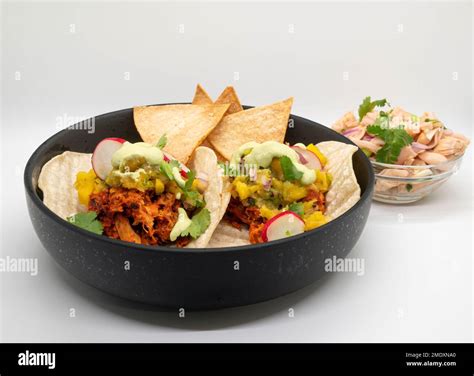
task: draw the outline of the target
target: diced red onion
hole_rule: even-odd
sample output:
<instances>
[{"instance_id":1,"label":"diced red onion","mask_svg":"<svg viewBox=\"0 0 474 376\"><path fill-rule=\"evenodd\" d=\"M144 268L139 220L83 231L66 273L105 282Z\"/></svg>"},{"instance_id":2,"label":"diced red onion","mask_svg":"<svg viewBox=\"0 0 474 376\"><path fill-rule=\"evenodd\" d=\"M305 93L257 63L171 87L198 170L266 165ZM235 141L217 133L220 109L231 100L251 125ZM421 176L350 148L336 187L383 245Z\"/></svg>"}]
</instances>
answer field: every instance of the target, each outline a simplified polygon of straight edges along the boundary
<instances>
[{"instance_id":1,"label":"diced red onion","mask_svg":"<svg viewBox=\"0 0 474 376\"><path fill-rule=\"evenodd\" d=\"M375 136L368 135L370 134L365 134L363 138L363 140L368 141L372 141L374 137Z\"/></svg>"},{"instance_id":2,"label":"diced red onion","mask_svg":"<svg viewBox=\"0 0 474 376\"><path fill-rule=\"evenodd\" d=\"M413 142L411 145L413 150L417 153L423 150L427 150L428 148L428 146L417 142Z\"/></svg>"},{"instance_id":3,"label":"diced red onion","mask_svg":"<svg viewBox=\"0 0 474 376\"><path fill-rule=\"evenodd\" d=\"M306 158L304 156L302 152L301 152L303 149L297 146L292 146L291 148L298 154L300 162L304 165L308 162Z\"/></svg>"},{"instance_id":4,"label":"diced red onion","mask_svg":"<svg viewBox=\"0 0 474 376\"><path fill-rule=\"evenodd\" d=\"M206 184L208 180L208 176L207 174L203 172L199 172L196 176L196 179L198 179L203 182L206 182Z\"/></svg>"},{"instance_id":5,"label":"diced red onion","mask_svg":"<svg viewBox=\"0 0 474 376\"><path fill-rule=\"evenodd\" d=\"M201 172L197 174L196 179L197 180L198 180L200 184L198 186L200 189L201 187L200 191L204 191L207 187L209 183L207 174Z\"/></svg>"},{"instance_id":6,"label":"diced red onion","mask_svg":"<svg viewBox=\"0 0 474 376\"><path fill-rule=\"evenodd\" d=\"M346 130L341 133L345 136L346 136L356 132L360 131L360 128L356 126L357 127L353 127Z\"/></svg>"},{"instance_id":7,"label":"diced red onion","mask_svg":"<svg viewBox=\"0 0 474 376\"><path fill-rule=\"evenodd\" d=\"M322 170L322 165L320 161L316 155L312 152L308 150L302 148L298 146L292 146L291 148L297 152L300 157L300 160L302 164L308 168Z\"/></svg>"},{"instance_id":8,"label":"diced red onion","mask_svg":"<svg viewBox=\"0 0 474 376\"><path fill-rule=\"evenodd\" d=\"M453 130L447 129L446 128L443 132L444 135L447 136L452 136L454 134Z\"/></svg>"},{"instance_id":9,"label":"diced red onion","mask_svg":"<svg viewBox=\"0 0 474 376\"><path fill-rule=\"evenodd\" d=\"M261 180L262 180L261 182L265 191L269 191L271 187L272 182L272 178L271 177L263 176Z\"/></svg>"}]
</instances>

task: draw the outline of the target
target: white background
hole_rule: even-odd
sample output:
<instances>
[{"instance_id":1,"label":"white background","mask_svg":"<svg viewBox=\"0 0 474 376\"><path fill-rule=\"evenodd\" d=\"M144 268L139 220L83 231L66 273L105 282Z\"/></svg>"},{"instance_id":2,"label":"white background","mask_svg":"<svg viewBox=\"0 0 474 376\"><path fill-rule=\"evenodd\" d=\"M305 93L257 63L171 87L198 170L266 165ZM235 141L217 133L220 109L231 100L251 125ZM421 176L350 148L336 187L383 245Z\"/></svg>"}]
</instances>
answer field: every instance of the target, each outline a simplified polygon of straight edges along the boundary
<instances>
[{"instance_id":1,"label":"white background","mask_svg":"<svg viewBox=\"0 0 474 376\"><path fill-rule=\"evenodd\" d=\"M39 258L39 274L34 277L19 273L0 273L0 341L216 341L405 342L472 341L472 266L472 148L467 152L460 172L429 198L410 206L391 206L374 203L365 232L349 257L365 258L365 276L338 272L321 282L286 297L252 306L211 312L189 313L181 320L176 313L129 303L98 292L63 272L42 248L29 221L24 198L22 175L27 159L40 143L66 125L64 117L86 117L141 104L192 100L195 83L200 82L214 98L227 84L234 84L244 104L261 105L294 95L293 113L329 125L346 111L356 108L364 96L387 97L391 102L418 114L433 110L448 126L472 138L472 10L471 2L402 3L359 2L277 3L111 3L86 2L80 3L2 3L2 64L1 185L1 256ZM288 309L294 309L295 318L288 318ZM70 309L75 309L76 317L70 318Z\"/></svg>"}]
</instances>

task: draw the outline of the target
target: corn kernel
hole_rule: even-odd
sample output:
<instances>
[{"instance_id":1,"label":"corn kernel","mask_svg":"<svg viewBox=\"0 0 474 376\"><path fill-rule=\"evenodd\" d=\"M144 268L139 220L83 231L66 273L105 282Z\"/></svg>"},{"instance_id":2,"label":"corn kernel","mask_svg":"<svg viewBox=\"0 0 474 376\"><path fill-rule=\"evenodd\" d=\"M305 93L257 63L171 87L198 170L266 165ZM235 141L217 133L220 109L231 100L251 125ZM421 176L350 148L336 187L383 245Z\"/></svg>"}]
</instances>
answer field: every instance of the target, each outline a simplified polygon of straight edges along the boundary
<instances>
[{"instance_id":1,"label":"corn kernel","mask_svg":"<svg viewBox=\"0 0 474 376\"><path fill-rule=\"evenodd\" d=\"M164 192L165 187L162 181L161 180L157 178L156 180L155 178L155 190L156 194L160 194Z\"/></svg>"},{"instance_id":2,"label":"corn kernel","mask_svg":"<svg viewBox=\"0 0 474 376\"><path fill-rule=\"evenodd\" d=\"M89 202L89 198L94 190L95 186L96 175L93 169L92 169L87 172L83 171L78 172L76 176L76 180L74 186L77 191L80 204L85 205L83 206L88 206Z\"/></svg>"},{"instance_id":3,"label":"corn kernel","mask_svg":"<svg viewBox=\"0 0 474 376\"><path fill-rule=\"evenodd\" d=\"M321 211L316 211L303 218L305 223L305 231L308 231L321 226L328 222L326 218Z\"/></svg>"}]
</instances>

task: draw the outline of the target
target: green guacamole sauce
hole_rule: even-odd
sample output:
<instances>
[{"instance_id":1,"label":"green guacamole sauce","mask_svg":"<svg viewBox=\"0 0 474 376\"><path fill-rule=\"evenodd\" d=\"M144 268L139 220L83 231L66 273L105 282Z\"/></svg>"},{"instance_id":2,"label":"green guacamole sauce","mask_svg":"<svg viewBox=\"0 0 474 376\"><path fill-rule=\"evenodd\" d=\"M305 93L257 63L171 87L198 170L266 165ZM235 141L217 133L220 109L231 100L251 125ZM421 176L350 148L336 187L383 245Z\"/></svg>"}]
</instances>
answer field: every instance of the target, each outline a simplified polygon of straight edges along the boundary
<instances>
[{"instance_id":1,"label":"green guacamole sauce","mask_svg":"<svg viewBox=\"0 0 474 376\"><path fill-rule=\"evenodd\" d=\"M268 141L263 143L249 142L241 146L238 150L234 152L230 161L231 165L237 166L243 156L245 164L256 165L263 168L268 168L274 158L279 158L285 156L291 160L297 170L301 172L302 176L300 180L302 184L307 185L312 184L316 179L316 175L315 170L308 168L299 162L299 157L295 150L284 144L274 141Z\"/></svg>"}]
</instances>

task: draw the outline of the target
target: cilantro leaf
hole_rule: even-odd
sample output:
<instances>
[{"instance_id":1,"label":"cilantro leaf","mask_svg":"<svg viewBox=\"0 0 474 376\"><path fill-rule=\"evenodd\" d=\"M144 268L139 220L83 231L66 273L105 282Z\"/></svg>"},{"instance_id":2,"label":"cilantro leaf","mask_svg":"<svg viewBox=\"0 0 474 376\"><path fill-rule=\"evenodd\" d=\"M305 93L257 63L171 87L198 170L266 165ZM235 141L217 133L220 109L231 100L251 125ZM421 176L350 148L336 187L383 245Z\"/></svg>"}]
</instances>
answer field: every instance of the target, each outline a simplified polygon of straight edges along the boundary
<instances>
[{"instance_id":1,"label":"cilantro leaf","mask_svg":"<svg viewBox=\"0 0 474 376\"><path fill-rule=\"evenodd\" d=\"M185 202L186 202L190 205L197 208L204 206L204 203L199 192L195 191L186 191L188 192L184 192Z\"/></svg>"},{"instance_id":2,"label":"cilantro leaf","mask_svg":"<svg viewBox=\"0 0 474 376\"><path fill-rule=\"evenodd\" d=\"M197 208L202 207L204 203L201 198L201 194L197 191L192 189L192 185L195 178L195 172L190 170L187 174L187 179L183 187L181 187L182 193L184 198L189 205ZM169 180L174 181L173 168L180 168L180 163L176 160L172 160L168 162L163 162L160 167L160 170Z\"/></svg>"},{"instance_id":3,"label":"cilantro leaf","mask_svg":"<svg viewBox=\"0 0 474 376\"><path fill-rule=\"evenodd\" d=\"M176 160L171 160L168 162L163 161L160 166L160 171L170 180L175 180L173 174L173 168L180 168L180 165L178 161Z\"/></svg>"},{"instance_id":4,"label":"cilantro leaf","mask_svg":"<svg viewBox=\"0 0 474 376\"><path fill-rule=\"evenodd\" d=\"M376 100L372 101L370 96L369 96L365 98L364 99L358 110L359 117L359 121L361 121L366 114L372 111L377 107L383 107L388 104L388 101L385 99Z\"/></svg>"},{"instance_id":5,"label":"cilantro leaf","mask_svg":"<svg viewBox=\"0 0 474 376\"><path fill-rule=\"evenodd\" d=\"M378 126L379 126L383 129L389 129L390 127L390 121L389 114L383 111L380 111L379 115L375 121L373 125Z\"/></svg>"},{"instance_id":6,"label":"cilantro leaf","mask_svg":"<svg viewBox=\"0 0 474 376\"><path fill-rule=\"evenodd\" d=\"M279 159L285 180L289 181L300 180L303 175L303 173L297 170L292 161L289 157L285 156L283 156Z\"/></svg>"},{"instance_id":7,"label":"cilantro leaf","mask_svg":"<svg viewBox=\"0 0 474 376\"><path fill-rule=\"evenodd\" d=\"M178 160L174 159L173 159L168 162L168 164L169 164L171 168L176 168L180 169L180 162Z\"/></svg>"},{"instance_id":8,"label":"cilantro leaf","mask_svg":"<svg viewBox=\"0 0 474 376\"><path fill-rule=\"evenodd\" d=\"M367 126L367 132L372 135L380 137L385 143L383 147L377 152L375 157L377 162L392 164L396 163L397 160L403 147L410 145L413 141L413 139L404 129L398 128L383 128L377 124Z\"/></svg>"},{"instance_id":9,"label":"cilantro leaf","mask_svg":"<svg viewBox=\"0 0 474 376\"><path fill-rule=\"evenodd\" d=\"M193 182L194 182L195 176L195 171L191 170L188 172L187 173L187 179L184 186L184 190L185 192L191 190Z\"/></svg>"},{"instance_id":10,"label":"cilantro leaf","mask_svg":"<svg viewBox=\"0 0 474 376\"><path fill-rule=\"evenodd\" d=\"M155 146L159 148L159 149L163 149L166 145L167 143L167 139L166 134L163 134L158 141Z\"/></svg>"},{"instance_id":11,"label":"cilantro leaf","mask_svg":"<svg viewBox=\"0 0 474 376\"><path fill-rule=\"evenodd\" d=\"M82 213L78 213L74 215L67 218L67 221L75 225L76 226L99 235L103 234L103 227L101 223L97 218L97 214L93 211Z\"/></svg>"},{"instance_id":12,"label":"cilantro leaf","mask_svg":"<svg viewBox=\"0 0 474 376\"><path fill-rule=\"evenodd\" d=\"M187 174L187 179L183 188L183 194L186 202L190 205L198 208L204 206L204 202L202 201L202 197L200 193L197 191L192 189L192 186L195 179L195 171L190 170Z\"/></svg>"},{"instance_id":13,"label":"cilantro leaf","mask_svg":"<svg viewBox=\"0 0 474 376\"><path fill-rule=\"evenodd\" d=\"M160 166L160 170L169 180L173 180L172 168L171 167L168 162L162 162Z\"/></svg>"},{"instance_id":14,"label":"cilantro leaf","mask_svg":"<svg viewBox=\"0 0 474 376\"><path fill-rule=\"evenodd\" d=\"M193 216L191 220L191 224L179 235L184 237L188 235L195 239L202 235L209 226L210 224L210 213L208 209L204 208L198 213Z\"/></svg>"},{"instance_id":15,"label":"cilantro leaf","mask_svg":"<svg viewBox=\"0 0 474 376\"><path fill-rule=\"evenodd\" d=\"M296 202L289 205L288 210L291 211L300 216L303 216L304 214L304 207L303 203L299 202Z\"/></svg>"}]
</instances>

